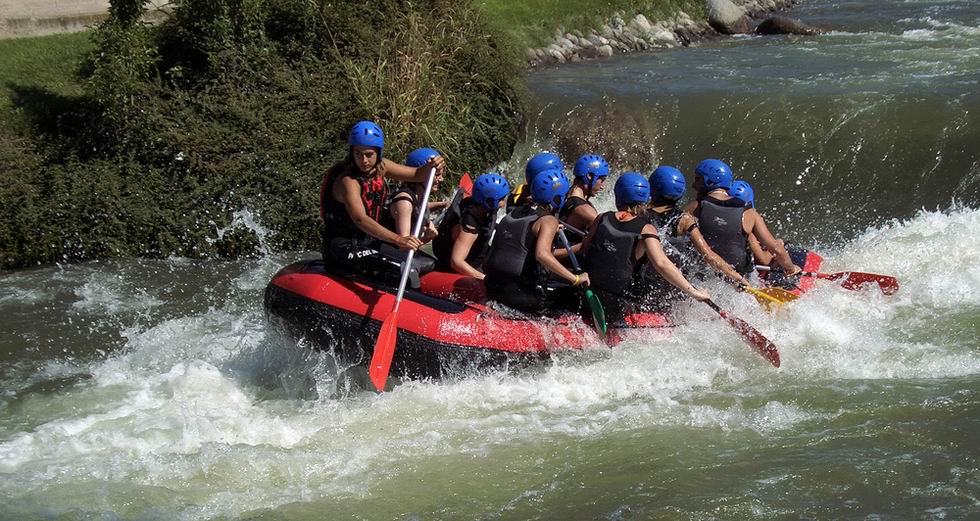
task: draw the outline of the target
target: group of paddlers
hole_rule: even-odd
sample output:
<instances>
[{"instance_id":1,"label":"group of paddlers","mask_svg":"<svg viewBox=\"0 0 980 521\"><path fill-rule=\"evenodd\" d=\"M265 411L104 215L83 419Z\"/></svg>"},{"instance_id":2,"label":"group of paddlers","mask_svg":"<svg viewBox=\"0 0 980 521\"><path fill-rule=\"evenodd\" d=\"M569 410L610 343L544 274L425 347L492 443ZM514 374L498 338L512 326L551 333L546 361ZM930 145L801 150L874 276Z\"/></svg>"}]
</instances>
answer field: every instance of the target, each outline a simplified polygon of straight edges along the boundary
<instances>
[{"instance_id":1,"label":"group of paddlers","mask_svg":"<svg viewBox=\"0 0 980 521\"><path fill-rule=\"evenodd\" d=\"M590 200L604 189L611 169L600 155L587 154L575 161L570 182L560 157L548 151L535 154L526 165L525 182L513 190L507 178L495 173L481 174L473 183L470 196L452 201L427 203L422 209L428 185L433 191L442 179L446 161L437 150L422 147L410 153L403 165L384 157L384 134L375 122L361 121L349 133L349 155L324 175L320 196L320 214L323 221L323 255L326 262L374 275L397 274L408 250L416 250L431 240L433 255L415 254L411 268L421 274L435 269L484 279L487 297L508 307L534 314L580 309L580 289L589 288L602 299L607 319L616 320L636 311L667 311L673 301L685 294L697 300L708 300L710 295L687 280L691 274L702 274L705 264L740 289L748 285L747 276L761 263L790 280L801 271L780 241L773 237L754 205L754 192L747 182L734 180L731 168L719 159L705 159L695 169L696 199L682 208L677 205L686 190L686 179L679 169L661 165L648 177L635 171L621 174L613 187L616 210L599 214ZM385 178L401 181L401 187L390 194ZM421 213L424 226L417 236L411 232ZM429 219L428 212L445 210L438 219Z\"/></svg>"}]
</instances>

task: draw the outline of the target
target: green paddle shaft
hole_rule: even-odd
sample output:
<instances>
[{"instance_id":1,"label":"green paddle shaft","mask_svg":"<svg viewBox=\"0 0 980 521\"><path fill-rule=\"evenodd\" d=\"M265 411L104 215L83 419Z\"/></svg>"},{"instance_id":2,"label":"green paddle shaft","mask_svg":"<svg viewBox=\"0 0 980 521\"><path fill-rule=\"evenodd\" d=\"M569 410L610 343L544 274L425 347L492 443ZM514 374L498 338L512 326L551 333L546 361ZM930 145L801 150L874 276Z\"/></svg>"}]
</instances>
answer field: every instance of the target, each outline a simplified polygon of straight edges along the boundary
<instances>
[{"instance_id":1,"label":"green paddle shaft","mask_svg":"<svg viewBox=\"0 0 980 521\"><path fill-rule=\"evenodd\" d=\"M586 289L584 294L590 308L597 333L604 337L607 332L607 326L603 307L598 297L590 289ZM569 258L576 274L583 273L580 266L569 242L563 230L559 228L557 233L563 245L569 254Z\"/></svg>"}]
</instances>

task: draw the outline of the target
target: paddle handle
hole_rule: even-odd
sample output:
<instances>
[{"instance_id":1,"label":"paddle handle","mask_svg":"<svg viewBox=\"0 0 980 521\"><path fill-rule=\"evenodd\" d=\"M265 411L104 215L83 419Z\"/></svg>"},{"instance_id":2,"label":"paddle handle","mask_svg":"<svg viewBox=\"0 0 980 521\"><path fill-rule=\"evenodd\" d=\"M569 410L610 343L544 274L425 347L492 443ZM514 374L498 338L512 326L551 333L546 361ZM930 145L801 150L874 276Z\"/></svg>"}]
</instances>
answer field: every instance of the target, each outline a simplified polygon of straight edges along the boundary
<instances>
[{"instance_id":1,"label":"paddle handle","mask_svg":"<svg viewBox=\"0 0 980 521\"><path fill-rule=\"evenodd\" d=\"M412 235L419 238L426 215L425 208L427 208L429 198L436 173L436 168L432 166L427 180L424 193L419 208L418 216L413 226ZM416 250L410 250L402 264L401 269L401 276L393 311L397 311L404 294L410 272L411 264Z\"/></svg>"}]
</instances>

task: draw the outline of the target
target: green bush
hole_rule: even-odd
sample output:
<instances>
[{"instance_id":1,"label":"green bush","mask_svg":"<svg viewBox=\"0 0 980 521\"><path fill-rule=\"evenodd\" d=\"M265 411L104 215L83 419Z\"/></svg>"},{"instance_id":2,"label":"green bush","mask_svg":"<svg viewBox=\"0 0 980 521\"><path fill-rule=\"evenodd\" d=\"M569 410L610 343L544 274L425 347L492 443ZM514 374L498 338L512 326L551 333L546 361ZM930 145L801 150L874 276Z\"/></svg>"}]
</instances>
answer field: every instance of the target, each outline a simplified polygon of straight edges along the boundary
<instances>
[{"instance_id":1,"label":"green bush","mask_svg":"<svg viewBox=\"0 0 980 521\"><path fill-rule=\"evenodd\" d=\"M387 133L386 155L398 159L417 146L435 146L449 158L451 172L479 171L508 156L518 136L525 99L519 84L522 68L518 50L500 46L478 12L465 0L378 1L371 10L354 1L272 0L177 0L165 22L153 27L138 21L144 4L138 0L113 0L110 18L93 32L95 49L83 68L85 95L58 105L14 101L35 129L33 150L7 129L0 128L5 151L0 157L5 172L16 172L15 180L0 189L4 218L0 226L0 267L13 268L37 263L124 255L169 256L240 255L255 252L260 242L246 229L223 234L235 211L249 209L272 234L274 248L316 248L317 193L322 172L346 153L346 130L359 119L377 120ZM46 92L35 92L26 97L43 100Z\"/></svg>"}]
</instances>

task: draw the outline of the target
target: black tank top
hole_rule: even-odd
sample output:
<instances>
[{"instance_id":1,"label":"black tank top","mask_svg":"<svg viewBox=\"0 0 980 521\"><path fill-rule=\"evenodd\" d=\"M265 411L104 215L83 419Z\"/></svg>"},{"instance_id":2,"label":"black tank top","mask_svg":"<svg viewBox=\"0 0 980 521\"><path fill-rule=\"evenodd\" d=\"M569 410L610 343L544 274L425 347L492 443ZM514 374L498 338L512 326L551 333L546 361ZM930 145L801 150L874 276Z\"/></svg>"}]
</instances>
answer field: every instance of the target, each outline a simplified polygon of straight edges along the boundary
<instances>
[{"instance_id":1,"label":"black tank top","mask_svg":"<svg viewBox=\"0 0 980 521\"><path fill-rule=\"evenodd\" d=\"M735 270L742 274L746 274L752 271L753 263L748 247L747 237L742 224L744 212L747 208L741 200L734 198L722 201L709 196L702 199L695 212L699 222L699 228L708 246L727 262L733 266Z\"/></svg>"},{"instance_id":2,"label":"black tank top","mask_svg":"<svg viewBox=\"0 0 980 521\"><path fill-rule=\"evenodd\" d=\"M452 250L455 242L452 236L452 231L457 224L465 231L477 234L477 238L466 258L466 262L476 267L485 255L486 244L489 238L492 215L488 212L482 217L475 216L472 210L483 206L471 197L466 197L456 206L448 209L446 216L440 224L437 237L433 241L433 252L437 259L437 268L444 271L450 270Z\"/></svg>"},{"instance_id":3,"label":"black tank top","mask_svg":"<svg viewBox=\"0 0 980 521\"><path fill-rule=\"evenodd\" d=\"M345 177L352 177L359 183L361 190L361 198L368 216L380 223L387 197L388 189L383 177L379 175L369 177L354 175L342 162L332 166L328 173L327 188L320 202L324 209L325 233L326 237L350 237L363 238L367 236L355 225L344 203L335 200L333 196L333 187L341 179Z\"/></svg>"},{"instance_id":4,"label":"black tank top","mask_svg":"<svg viewBox=\"0 0 980 521\"><path fill-rule=\"evenodd\" d=\"M606 212L600 216L598 225L584 259L583 267L588 274L592 285L600 289L615 293L624 294L631 285L638 268L645 259L645 255L639 259L635 259L634 252L642 230L650 222L642 215L624 223L615 218L615 212Z\"/></svg>"}]
</instances>

